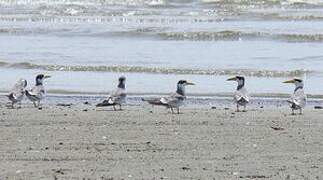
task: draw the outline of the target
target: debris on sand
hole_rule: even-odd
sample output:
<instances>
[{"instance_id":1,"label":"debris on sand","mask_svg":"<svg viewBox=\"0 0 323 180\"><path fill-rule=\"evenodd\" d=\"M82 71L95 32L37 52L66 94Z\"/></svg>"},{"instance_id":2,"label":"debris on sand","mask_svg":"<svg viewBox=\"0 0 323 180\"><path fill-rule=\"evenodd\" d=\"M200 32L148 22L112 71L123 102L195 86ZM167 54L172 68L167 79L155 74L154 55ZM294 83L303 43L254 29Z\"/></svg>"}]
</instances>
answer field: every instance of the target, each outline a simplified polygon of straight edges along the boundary
<instances>
[{"instance_id":1,"label":"debris on sand","mask_svg":"<svg viewBox=\"0 0 323 180\"><path fill-rule=\"evenodd\" d=\"M275 126L271 126L272 129L275 130L279 130L277 131L281 130L280 131L285 129L282 127Z\"/></svg>"},{"instance_id":2,"label":"debris on sand","mask_svg":"<svg viewBox=\"0 0 323 180\"><path fill-rule=\"evenodd\" d=\"M66 103L68 104L64 103L59 103L55 106L68 107L70 107L74 104L70 103Z\"/></svg>"},{"instance_id":3,"label":"debris on sand","mask_svg":"<svg viewBox=\"0 0 323 180\"><path fill-rule=\"evenodd\" d=\"M249 175L245 176L240 176L239 178L255 179L257 179L270 178L268 176L260 175Z\"/></svg>"},{"instance_id":4,"label":"debris on sand","mask_svg":"<svg viewBox=\"0 0 323 180\"><path fill-rule=\"evenodd\" d=\"M182 167L181 169L185 171L187 171L191 169L188 167Z\"/></svg>"},{"instance_id":5,"label":"debris on sand","mask_svg":"<svg viewBox=\"0 0 323 180\"><path fill-rule=\"evenodd\" d=\"M323 107L321 106L314 106L314 109L323 109Z\"/></svg>"}]
</instances>

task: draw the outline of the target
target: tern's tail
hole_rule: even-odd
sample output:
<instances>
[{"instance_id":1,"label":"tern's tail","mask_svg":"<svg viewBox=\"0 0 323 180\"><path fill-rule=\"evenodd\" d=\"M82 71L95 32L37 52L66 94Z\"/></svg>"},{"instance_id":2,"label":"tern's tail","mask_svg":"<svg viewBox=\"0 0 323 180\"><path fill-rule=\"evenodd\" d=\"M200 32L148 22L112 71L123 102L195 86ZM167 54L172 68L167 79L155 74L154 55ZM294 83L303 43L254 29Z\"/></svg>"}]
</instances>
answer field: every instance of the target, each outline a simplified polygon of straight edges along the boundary
<instances>
[{"instance_id":1,"label":"tern's tail","mask_svg":"<svg viewBox=\"0 0 323 180\"><path fill-rule=\"evenodd\" d=\"M97 104L96 107L102 107L109 106L113 106L117 104L113 102L112 101L109 97L109 99L105 100L102 102Z\"/></svg>"},{"instance_id":2,"label":"tern's tail","mask_svg":"<svg viewBox=\"0 0 323 180\"><path fill-rule=\"evenodd\" d=\"M32 96L28 90L25 90L25 93L27 97L30 96Z\"/></svg>"},{"instance_id":3,"label":"tern's tail","mask_svg":"<svg viewBox=\"0 0 323 180\"><path fill-rule=\"evenodd\" d=\"M11 100L14 99L14 95L15 94L11 93L8 95L4 95L7 97Z\"/></svg>"}]
</instances>

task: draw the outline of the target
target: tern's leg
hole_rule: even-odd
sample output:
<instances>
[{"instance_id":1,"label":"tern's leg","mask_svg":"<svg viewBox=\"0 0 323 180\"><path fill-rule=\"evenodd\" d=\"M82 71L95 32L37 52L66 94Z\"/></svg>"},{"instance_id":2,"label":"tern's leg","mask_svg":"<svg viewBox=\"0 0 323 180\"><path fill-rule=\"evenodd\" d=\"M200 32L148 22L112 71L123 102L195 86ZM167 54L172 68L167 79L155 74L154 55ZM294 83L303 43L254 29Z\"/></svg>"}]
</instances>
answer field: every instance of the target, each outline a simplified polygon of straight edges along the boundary
<instances>
[{"instance_id":1,"label":"tern's leg","mask_svg":"<svg viewBox=\"0 0 323 180\"><path fill-rule=\"evenodd\" d=\"M41 103L40 105L40 101L39 99L37 107L40 107Z\"/></svg>"},{"instance_id":2,"label":"tern's leg","mask_svg":"<svg viewBox=\"0 0 323 180\"><path fill-rule=\"evenodd\" d=\"M180 114L180 111L178 106L177 110L177 114Z\"/></svg>"},{"instance_id":3,"label":"tern's leg","mask_svg":"<svg viewBox=\"0 0 323 180\"><path fill-rule=\"evenodd\" d=\"M34 100L33 103L34 107L38 107L36 105L36 102Z\"/></svg>"},{"instance_id":4,"label":"tern's leg","mask_svg":"<svg viewBox=\"0 0 323 180\"><path fill-rule=\"evenodd\" d=\"M302 108L299 109L299 114L302 115L303 113Z\"/></svg>"},{"instance_id":5,"label":"tern's leg","mask_svg":"<svg viewBox=\"0 0 323 180\"><path fill-rule=\"evenodd\" d=\"M295 115L294 109L292 109L292 115Z\"/></svg>"},{"instance_id":6,"label":"tern's leg","mask_svg":"<svg viewBox=\"0 0 323 180\"><path fill-rule=\"evenodd\" d=\"M122 107L120 103L119 108L119 110L122 111Z\"/></svg>"},{"instance_id":7,"label":"tern's leg","mask_svg":"<svg viewBox=\"0 0 323 180\"><path fill-rule=\"evenodd\" d=\"M171 109L172 114L174 114L174 111L172 107L170 107Z\"/></svg>"},{"instance_id":8,"label":"tern's leg","mask_svg":"<svg viewBox=\"0 0 323 180\"><path fill-rule=\"evenodd\" d=\"M247 112L246 107L246 105L244 105L244 109L243 112Z\"/></svg>"},{"instance_id":9,"label":"tern's leg","mask_svg":"<svg viewBox=\"0 0 323 180\"><path fill-rule=\"evenodd\" d=\"M11 108L14 109L14 102L11 103Z\"/></svg>"},{"instance_id":10,"label":"tern's leg","mask_svg":"<svg viewBox=\"0 0 323 180\"><path fill-rule=\"evenodd\" d=\"M114 104L113 107L114 111L116 111L116 108Z\"/></svg>"},{"instance_id":11,"label":"tern's leg","mask_svg":"<svg viewBox=\"0 0 323 180\"><path fill-rule=\"evenodd\" d=\"M236 106L236 112L240 112L238 103Z\"/></svg>"}]
</instances>

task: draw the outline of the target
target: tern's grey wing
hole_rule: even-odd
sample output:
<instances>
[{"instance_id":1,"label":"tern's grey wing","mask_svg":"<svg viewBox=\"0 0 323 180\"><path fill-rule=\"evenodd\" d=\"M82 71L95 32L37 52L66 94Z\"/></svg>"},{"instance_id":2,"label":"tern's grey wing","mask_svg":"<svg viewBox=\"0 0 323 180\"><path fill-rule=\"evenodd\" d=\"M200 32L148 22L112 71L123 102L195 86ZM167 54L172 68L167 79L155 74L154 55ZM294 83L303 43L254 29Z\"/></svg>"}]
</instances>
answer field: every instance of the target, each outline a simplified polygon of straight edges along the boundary
<instances>
[{"instance_id":1,"label":"tern's grey wing","mask_svg":"<svg viewBox=\"0 0 323 180\"><path fill-rule=\"evenodd\" d=\"M7 95L8 99L14 103L21 101L23 97L23 95L18 95L17 97L17 95L13 93L9 93L11 94Z\"/></svg>"},{"instance_id":2,"label":"tern's grey wing","mask_svg":"<svg viewBox=\"0 0 323 180\"><path fill-rule=\"evenodd\" d=\"M160 101L164 104L166 104L170 107L178 107L182 105L183 105L184 101L186 98L186 97L177 93L173 94L171 96L162 98L161 99Z\"/></svg>"},{"instance_id":3,"label":"tern's grey wing","mask_svg":"<svg viewBox=\"0 0 323 180\"><path fill-rule=\"evenodd\" d=\"M176 93L169 96L170 97L153 98L145 98L141 100L146 101L149 103L149 104L162 106L171 107L177 107L181 106L185 98L185 96Z\"/></svg>"},{"instance_id":4,"label":"tern's grey wing","mask_svg":"<svg viewBox=\"0 0 323 180\"><path fill-rule=\"evenodd\" d=\"M120 105L126 103L126 97L127 95L124 89L119 88L114 92L112 92L108 98L101 103L100 103L95 106L100 107L107 106Z\"/></svg>"},{"instance_id":5,"label":"tern's grey wing","mask_svg":"<svg viewBox=\"0 0 323 180\"><path fill-rule=\"evenodd\" d=\"M167 104L166 104L161 101L163 98L143 98L142 100L147 102L152 105L167 106Z\"/></svg>"},{"instance_id":6,"label":"tern's grey wing","mask_svg":"<svg viewBox=\"0 0 323 180\"><path fill-rule=\"evenodd\" d=\"M43 86L37 86L33 87L30 91L26 91L26 94L27 98L31 100L32 101L38 101L44 98L45 94L45 90Z\"/></svg>"},{"instance_id":7,"label":"tern's grey wing","mask_svg":"<svg viewBox=\"0 0 323 180\"><path fill-rule=\"evenodd\" d=\"M116 104L120 104L125 103L127 94L126 93L125 89L119 88L117 88L117 90L115 92L111 93L110 98L109 96L110 100L111 102L112 100L112 103Z\"/></svg>"},{"instance_id":8,"label":"tern's grey wing","mask_svg":"<svg viewBox=\"0 0 323 180\"><path fill-rule=\"evenodd\" d=\"M244 105L248 103L249 103L250 99L249 95L246 89L244 88L241 89L236 91L234 95L234 100L238 103Z\"/></svg>"},{"instance_id":9,"label":"tern's grey wing","mask_svg":"<svg viewBox=\"0 0 323 180\"><path fill-rule=\"evenodd\" d=\"M292 108L304 108L306 105L307 97L303 89L298 89L291 97L288 101L290 104Z\"/></svg>"},{"instance_id":10,"label":"tern's grey wing","mask_svg":"<svg viewBox=\"0 0 323 180\"><path fill-rule=\"evenodd\" d=\"M10 93L15 93L23 91L27 85L27 81L23 79L20 79L15 83L14 87L10 90Z\"/></svg>"},{"instance_id":11,"label":"tern's grey wing","mask_svg":"<svg viewBox=\"0 0 323 180\"><path fill-rule=\"evenodd\" d=\"M109 98L107 99L102 102L97 104L96 107L100 107L109 106L117 105Z\"/></svg>"},{"instance_id":12,"label":"tern's grey wing","mask_svg":"<svg viewBox=\"0 0 323 180\"><path fill-rule=\"evenodd\" d=\"M25 93L23 92L25 91L14 91L10 92L8 96L9 100L14 101L21 101L22 100Z\"/></svg>"},{"instance_id":13,"label":"tern's grey wing","mask_svg":"<svg viewBox=\"0 0 323 180\"><path fill-rule=\"evenodd\" d=\"M22 100L25 93L25 90L24 90L27 85L27 81L23 79L19 79L15 84L14 86L10 91L8 97L11 101L20 101Z\"/></svg>"}]
</instances>

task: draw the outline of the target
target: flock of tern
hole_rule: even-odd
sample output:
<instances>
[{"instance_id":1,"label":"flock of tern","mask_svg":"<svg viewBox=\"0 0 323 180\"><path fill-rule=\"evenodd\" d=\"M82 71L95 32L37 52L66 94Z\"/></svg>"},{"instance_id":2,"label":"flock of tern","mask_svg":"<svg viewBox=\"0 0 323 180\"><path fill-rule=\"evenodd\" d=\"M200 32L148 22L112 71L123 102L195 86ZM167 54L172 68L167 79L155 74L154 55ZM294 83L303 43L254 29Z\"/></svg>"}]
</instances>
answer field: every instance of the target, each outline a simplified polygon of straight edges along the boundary
<instances>
[{"instance_id":1,"label":"flock of tern","mask_svg":"<svg viewBox=\"0 0 323 180\"><path fill-rule=\"evenodd\" d=\"M35 81L35 85L32 89L28 90L26 90L27 85L27 81L24 79L19 79L7 96L8 98L11 102L11 107L14 108L15 104L18 104L17 108L21 107L21 100L22 102L24 96L26 95L27 98L33 103L35 107L40 107L41 103L40 105L41 100L45 97L45 89L43 84L45 79L49 78L52 76L41 74L40 74L36 76Z\"/></svg>"},{"instance_id":2,"label":"flock of tern","mask_svg":"<svg viewBox=\"0 0 323 180\"><path fill-rule=\"evenodd\" d=\"M35 80L36 82L34 87L30 90L26 90L27 86L27 81L24 79L19 79L14 86L7 96L10 102L10 105L13 109L17 103L17 108L21 108L21 102L25 96L32 102L35 107L41 107L41 101L45 96L46 92L43 84L45 79L49 78L52 76L41 74L37 75ZM176 92L167 97L153 98L143 98L142 100L154 106L162 106L170 109L172 113L180 113L180 108L184 103L186 99L186 86L195 85L195 84L186 80L180 80L177 84ZM306 104L307 98L303 88L304 86L303 79L295 78L282 83L291 83L295 85L295 89L291 96L287 101L289 104L293 115L297 109L301 115ZM95 106L99 107L112 106L114 110L122 110L122 106L126 103L126 77L121 76L118 81L117 89L109 95L107 99L100 103ZM246 111L246 107L250 100L250 97L247 90L245 86L245 77L241 76L237 76L227 79L227 81L236 81L238 85L233 98L236 105L236 111L239 112L241 107L243 107L242 111Z\"/></svg>"}]
</instances>

